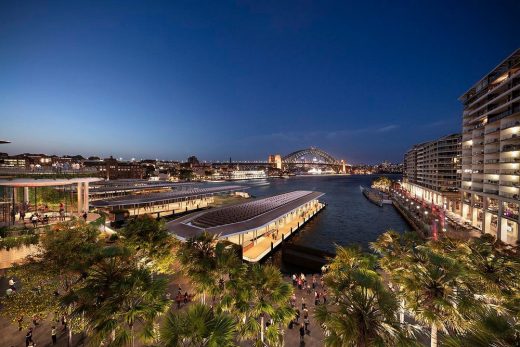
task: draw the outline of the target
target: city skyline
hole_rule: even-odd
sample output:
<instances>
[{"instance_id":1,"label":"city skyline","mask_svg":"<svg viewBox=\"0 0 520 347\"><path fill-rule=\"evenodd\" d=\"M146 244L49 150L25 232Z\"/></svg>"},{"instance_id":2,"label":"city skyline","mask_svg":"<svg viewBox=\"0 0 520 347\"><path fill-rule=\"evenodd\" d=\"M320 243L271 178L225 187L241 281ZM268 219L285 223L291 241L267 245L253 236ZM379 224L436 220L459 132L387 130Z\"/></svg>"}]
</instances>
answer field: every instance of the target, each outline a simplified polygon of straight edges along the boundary
<instances>
[{"instance_id":1,"label":"city skyline","mask_svg":"<svg viewBox=\"0 0 520 347\"><path fill-rule=\"evenodd\" d=\"M184 159L193 154L204 160L264 160L271 153L287 154L297 149L315 146L351 163L402 162L403 154L411 145L461 131L459 97L499 61L518 47L518 30L514 21L519 5L512 1L472 7L470 2L423 4L421 8L413 4L320 4L311 2L287 4L254 4L246 2L219 4L129 4L123 8L114 3L84 4L1 3L0 8L0 72L3 77L0 81L0 137L13 142L2 146L2 150L11 154L34 152L144 158Z\"/></svg>"}]
</instances>

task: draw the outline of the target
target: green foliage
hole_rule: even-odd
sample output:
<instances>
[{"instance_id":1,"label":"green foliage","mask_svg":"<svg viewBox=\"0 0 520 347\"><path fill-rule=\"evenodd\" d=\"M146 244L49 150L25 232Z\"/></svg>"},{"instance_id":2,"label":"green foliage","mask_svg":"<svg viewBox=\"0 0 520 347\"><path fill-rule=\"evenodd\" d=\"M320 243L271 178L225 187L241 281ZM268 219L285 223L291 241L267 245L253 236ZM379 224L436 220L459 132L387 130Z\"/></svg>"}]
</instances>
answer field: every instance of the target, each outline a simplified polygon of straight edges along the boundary
<instances>
[{"instance_id":1,"label":"green foliage","mask_svg":"<svg viewBox=\"0 0 520 347\"><path fill-rule=\"evenodd\" d=\"M39 235L35 234L28 234L26 235L15 236L11 236L5 237L0 239L0 250L4 249L8 251L11 249L18 249L24 246L36 245L39 240Z\"/></svg>"},{"instance_id":2,"label":"green foliage","mask_svg":"<svg viewBox=\"0 0 520 347\"><path fill-rule=\"evenodd\" d=\"M384 284L380 275L376 270L377 262L375 257L362 253L358 248L350 248L338 247L334 258L325 277L325 282L330 292L331 304L318 306L315 311L316 318L325 329L325 346L381 346L414 345L413 336L414 330L412 326L400 324L395 314L399 308L397 298Z\"/></svg>"},{"instance_id":3,"label":"green foliage","mask_svg":"<svg viewBox=\"0 0 520 347\"><path fill-rule=\"evenodd\" d=\"M164 347L191 346L226 347L235 346L236 326L235 320L228 314L221 312L216 312L209 307L200 303L196 303L183 312L175 312L170 311L166 318L161 330L161 336Z\"/></svg>"},{"instance_id":4,"label":"green foliage","mask_svg":"<svg viewBox=\"0 0 520 347\"><path fill-rule=\"evenodd\" d=\"M97 231L81 221L74 221L57 225L52 228L48 228L45 234L41 236L38 248L35 254L27 258L25 262L10 269L7 275L16 277L21 285L14 295L8 297L2 302L4 307L0 313L8 315L8 318L14 321L23 317L26 324L28 318L35 316L45 316L59 312L67 317L71 305L63 305L62 298L71 293L83 279L84 271L94 259L97 253ZM79 323L68 320L73 329L79 328Z\"/></svg>"},{"instance_id":5,"label":"green foliage","mask_svg":"<svg viewBox=\"0 0 520 347\"><path fill-rule=\"evenodd\" d=\"M119 233L122 238L124 238L124 243L135 251L139 261L149 267L154 271L161 273L166 273L171 271L171 265L174 259L173 249L175 242L173 238L167 230L163 221L157 220L147 215L145 215L131 220Z\"/></svg>"},{"instance_id":6,"label":"green foliage","mask_svg":"<svg viewBox=\"0 0 520 347\"><path fill-rule=\"evenodd\" d=\"M90 344L97 345L109 341L111 346L125 346L134 344L136 324L142 328L139 338L144 341L149 341L153 339L154 323L157 317L165 312L170 302L166 298L167 282L165 278L153 275L149 268L139 267L135 259L136 254L130 249L119 246L113 246L103 249L101 257L88 269L84 283L67 299L75 303L74 317L86 317L86 329L90 336Z\"/></svg>"},{"instance_id":7,"label":"green foliage","mask_svg":"<svg viewBox=\"0 0 520 347\"><path fill-rule=\"evenodd\" d=\"M520 259L513 249L506 247L489 234L479 238L463 241L445 237L438 241L431 240L425 243L412 234L400 234L390 231L380 236L371 246L382 257L379 261L381 267L388 275L399 298L404 301L407 310L419 323L432 327L432 340L435 345L437 330L444 332L443 339L452 346L475 345L487 345L490 340L497 346L508 345L510 340L520 344L520 330L518 325L520 288Z\"/></svg>"},{"instance_id":8,"label":"green foliage","mask_svg":"<svg viewBox=\"0 0 520 347\"><path fill-rule=\"evenodd\" d=\"M194 178L194 174L192 170L190 169L185 168L181 168L179 171L178 176L180 180L191 180Z\"/></svg>"},{"instance_id":9,"label":"green foliage","mask_svg":"<svg viewBox=\"0 0 520 347\"><path fill-rule=\"evenodd\" d=\"M372 181L372 187L380 190L387 191L391 188L393 181L387 177L385 176L380 176Z\"/></svg>"},{"instance_id":10,"label":"green foliage","mask_svg":"<svg viewBox=\"0 0 520 347\"><path fill-rule=\"evenodd\" d=\"M272 266L249 265L242 262L232 246L225 242L218 241L215 237L205 232L179 246L178 258L185 272L204 301L207 293L212 296L212 305L217 312L228 312L235 320L237 333L236 339L246 341L256 344L261 344L261 337L265 324L261 324L262 321L272 320L272 324L264 335L269 346L278 346L282 344L283 338L283 329L294 316L294 312L288 304L292 293L292 286L283 279L279 270Z\"/></svg>"}]
</instances>

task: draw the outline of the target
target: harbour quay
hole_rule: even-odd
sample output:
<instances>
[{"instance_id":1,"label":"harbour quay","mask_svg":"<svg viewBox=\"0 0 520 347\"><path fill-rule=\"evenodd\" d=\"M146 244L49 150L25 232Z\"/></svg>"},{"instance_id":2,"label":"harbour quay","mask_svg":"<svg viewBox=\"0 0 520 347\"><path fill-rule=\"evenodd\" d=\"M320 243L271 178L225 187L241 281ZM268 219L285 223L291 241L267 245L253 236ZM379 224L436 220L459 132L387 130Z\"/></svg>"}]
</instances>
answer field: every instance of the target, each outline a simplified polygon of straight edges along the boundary
<instances>
[{"instance_id":1,"label":"harbour quay","mask_svg":"<svg viewBox=\"0 0 520 347\"><path fill-rule=\"evenodd\" d=\"M168 230L181 241L185 241L205 232L214 235L220 240L226 240L241 247L243 260L253 263L260 261L285 240L302 227L305 223L322 210L326 205L318 200L324 193L313 191L293 191L290 192L214 209L184 216L167 223Z\"/></svg>"}]
</instances>

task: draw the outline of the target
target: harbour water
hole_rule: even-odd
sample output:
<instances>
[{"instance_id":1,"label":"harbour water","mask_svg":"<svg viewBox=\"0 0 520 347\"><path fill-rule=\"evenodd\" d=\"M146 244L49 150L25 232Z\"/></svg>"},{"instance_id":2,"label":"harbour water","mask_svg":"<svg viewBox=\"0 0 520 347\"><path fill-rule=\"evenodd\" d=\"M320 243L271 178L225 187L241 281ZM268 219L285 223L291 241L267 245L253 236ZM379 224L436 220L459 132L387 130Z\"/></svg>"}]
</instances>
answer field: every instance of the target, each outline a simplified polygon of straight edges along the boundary
<instances>
[{"instance_id":1,"label":"harbour water","mask_svg":"<svg viewBox=\"0 0 520 347\"><path fill-rule=\"evenodd\" d=\"M369 243L375 240L380 234L389 229L400 231L410 230L410 226L399 214L392 205L377 206L366 199L360 191L360 186L370 186L372 180L378 176L372 175L354 175L350 176L316 176L294 177L283 179L278 179L243 181L238 184L251 186L247 192L256 197L261 197L273 195L295 190L309 190L320 191L326 194L320 199L328 206L301 229L300 233L291 239L293 243L327 251L334 251L335 245L359 245L367 250ZM400 179L399 175L389 178Z\"/></svg>"}]
</instances>

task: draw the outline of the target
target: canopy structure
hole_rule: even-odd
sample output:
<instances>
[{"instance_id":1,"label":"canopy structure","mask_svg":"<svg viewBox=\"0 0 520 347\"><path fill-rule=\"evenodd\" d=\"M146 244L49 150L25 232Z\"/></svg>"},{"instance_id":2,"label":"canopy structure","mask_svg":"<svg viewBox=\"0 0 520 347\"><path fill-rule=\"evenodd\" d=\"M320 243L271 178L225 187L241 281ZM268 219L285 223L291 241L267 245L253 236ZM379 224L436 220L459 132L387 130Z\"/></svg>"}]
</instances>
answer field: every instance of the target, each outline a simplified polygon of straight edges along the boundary
<instances>
[{"instance_id":1,"label":"canopy structure","mask_svg":"<svg viewBox=\"0 0 520 347\"><path fill-rule=\"evenodd\" d=\"M261 228L271 223L279 218L324 195L323 193L311 191L295 191L226 207L203 212L178 219L169 223L169 230L177 236L183 239L187 239L195 236L205 231L206 232L221 236L228 236L246 233L252 230Z\"/></svg>"}]
</instances>

